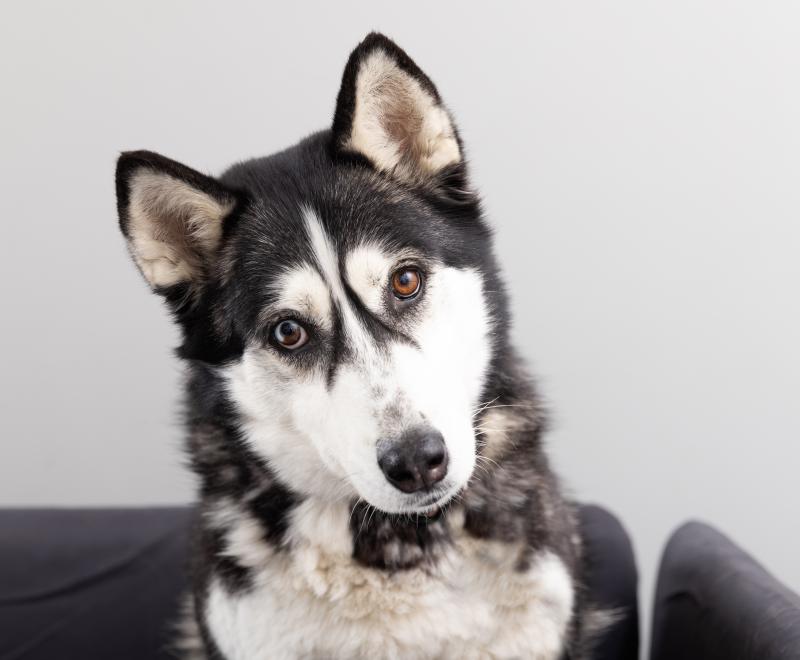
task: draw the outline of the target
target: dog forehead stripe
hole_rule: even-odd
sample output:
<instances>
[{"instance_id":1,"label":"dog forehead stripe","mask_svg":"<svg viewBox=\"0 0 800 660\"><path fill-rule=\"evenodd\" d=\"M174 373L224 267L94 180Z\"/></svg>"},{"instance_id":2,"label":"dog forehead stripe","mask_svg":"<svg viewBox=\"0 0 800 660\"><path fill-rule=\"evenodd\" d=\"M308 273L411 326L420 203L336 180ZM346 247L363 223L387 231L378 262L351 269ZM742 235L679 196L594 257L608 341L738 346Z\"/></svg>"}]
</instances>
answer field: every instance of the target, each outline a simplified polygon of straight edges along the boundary
<instances>
[{"instance_id":1,"label":"dog forehead stripe","mask_svg":"<svg viewBox=\"0 0 800 660\"><path fill-rule=\"evenodd\" d=\"M351 347L363 353L369 352L370 338L366 330L358 319L356 314L352 308L343 284L340 272L338 254L316 213L308 205L301 208L304 219L307 233L317 266L323 279L329 288L334 303L339 311L346 334Z\"/></svg>"},{"instance_id":2,"label":"dog forehead stripe","mask_svg":"<svg viewBox=\"0 0 800 660\"><path fill-rule=\"evenodd\" d=\"M316 262L321 274L326 281L336 302L341 304L347 300L339 277L338 256L336 250L316 214L308 205L301 208L303 214L306 230Z\"/></svg>"}]
</instances>

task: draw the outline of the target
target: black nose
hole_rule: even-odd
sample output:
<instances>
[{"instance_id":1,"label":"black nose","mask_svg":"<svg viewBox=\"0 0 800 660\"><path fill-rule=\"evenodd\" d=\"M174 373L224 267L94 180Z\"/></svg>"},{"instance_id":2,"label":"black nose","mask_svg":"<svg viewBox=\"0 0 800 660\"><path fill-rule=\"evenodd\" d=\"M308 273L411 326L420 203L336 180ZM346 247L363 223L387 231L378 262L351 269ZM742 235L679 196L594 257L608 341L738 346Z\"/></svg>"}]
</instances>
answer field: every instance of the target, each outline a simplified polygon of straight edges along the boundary
<instances>
[{"instance_id":1,"label":"black nose","mask_svg":"<svg viewBox=\"0 0 800 660\"><path fill-rule=\"evenodd\" d=\"M378 449L378 464L390 483L403 492L410 493L429 489L444 478L447 472L448 456L443 436L439 432L429 428L409 430L396 440L380 442Z\"/></svg>"}]
</instances>

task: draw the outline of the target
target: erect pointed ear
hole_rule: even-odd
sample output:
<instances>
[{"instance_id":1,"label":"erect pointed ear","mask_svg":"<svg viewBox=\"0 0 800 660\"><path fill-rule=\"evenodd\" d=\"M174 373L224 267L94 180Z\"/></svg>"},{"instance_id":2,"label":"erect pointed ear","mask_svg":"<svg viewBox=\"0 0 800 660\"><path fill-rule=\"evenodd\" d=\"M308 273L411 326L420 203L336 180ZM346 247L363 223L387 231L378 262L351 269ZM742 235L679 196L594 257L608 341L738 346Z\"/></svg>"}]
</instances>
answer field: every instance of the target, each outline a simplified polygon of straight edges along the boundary
<instances>
[{"instance_id":1,"label":"erect pointed ear","mask_svg":"<svg viewBox=\"0 0 800 660\"><path fill-rule=\"evenodd\" d=\"M152 288L157 292L165 293L174 285L188 285L192 288L200 284L207 276L209 265L221 241L223 221L232 212L237 200L236 195L214 179L160 155L146 151L124 152L118 160L116 172L117 201L120 227L127 241L133 259Z\"/></svg>"},{"instance_id":2,"label":"erect pointed ear","mask_svg":"<svg viewBox=\"0 0 800 660\"><path fill-rule=\"evenodd\" d=\"M434 85L404 51L388 38L378 33L371 33L353 51L345 68L333 123L334 148L341 153L360 154L376 168L408 181L423 183L446 169L462 162L462 151L453 122Z\"/></svg>"}]
</instances>

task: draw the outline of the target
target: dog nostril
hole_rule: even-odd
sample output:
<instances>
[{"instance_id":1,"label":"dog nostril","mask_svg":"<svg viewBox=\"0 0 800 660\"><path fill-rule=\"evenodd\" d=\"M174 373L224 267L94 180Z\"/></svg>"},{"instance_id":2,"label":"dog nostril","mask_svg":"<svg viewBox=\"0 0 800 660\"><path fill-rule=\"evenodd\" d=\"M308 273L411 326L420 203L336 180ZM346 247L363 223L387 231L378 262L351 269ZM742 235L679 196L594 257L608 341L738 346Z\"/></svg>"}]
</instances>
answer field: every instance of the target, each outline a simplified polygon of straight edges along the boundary
<instances>
[{"instance_id":1,"label":"dog nostril","mask_svg":"<svg viewBox=\"0 0 800 660\"><path fill-rule=\"evenodd\" d=\"M429 457L427 461L427 466L430 468L434 468L438 467L443 463L445 459L445 455L444 450Z\"/></svg>"},{"instance_id":2,"label":"dog nostril","mask_svg":"<svg viewBox=\"0 0 800 660\"><path fill-rule=\"evenodd\" d=\"M398 469L396 470L390 470L387 474L393 481L398 482L414 482L414 474L408 470L402 469Z\"/></svg>"}]
</instances>

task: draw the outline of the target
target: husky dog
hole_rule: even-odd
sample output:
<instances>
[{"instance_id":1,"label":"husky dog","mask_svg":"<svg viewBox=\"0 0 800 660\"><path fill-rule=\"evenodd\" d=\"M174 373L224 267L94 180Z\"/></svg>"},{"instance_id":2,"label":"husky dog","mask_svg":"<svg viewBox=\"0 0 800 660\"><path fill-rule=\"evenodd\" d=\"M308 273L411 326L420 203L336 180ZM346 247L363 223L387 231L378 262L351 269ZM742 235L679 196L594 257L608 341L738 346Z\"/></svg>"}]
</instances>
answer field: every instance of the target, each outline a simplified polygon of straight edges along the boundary
<instances>
[{"instance_id":1,"label":"husky dog","mask_svg":"<svg viewBox=\"0 0 800 660\"><path fill-rule=\"evenodd\" d=\"M529 658L541 660L582 657L589 615L582 588L582 550L573 507L566 502L542 449L543 416L540 402L510 343L507 301L479 200L468 179L464 149L453 119L432 82L399 47L381 34L370 34L352 53L344 71L331 129L312 135L283 152L235 165L216 179L151 152L126 152L119 158L116 177L119 218L132 258L153 290L164 297L184 338L177 354L187 363L186 420L191 465L199 480L200 514L196 537L191 622L198 637L191 657L225 660L431 658Z\"/></svg>"}]
</instances>

